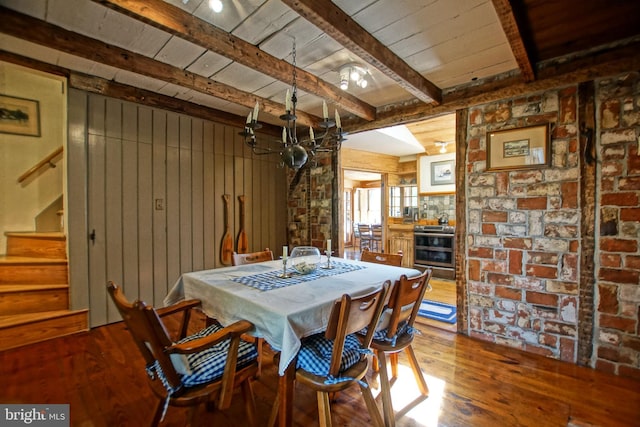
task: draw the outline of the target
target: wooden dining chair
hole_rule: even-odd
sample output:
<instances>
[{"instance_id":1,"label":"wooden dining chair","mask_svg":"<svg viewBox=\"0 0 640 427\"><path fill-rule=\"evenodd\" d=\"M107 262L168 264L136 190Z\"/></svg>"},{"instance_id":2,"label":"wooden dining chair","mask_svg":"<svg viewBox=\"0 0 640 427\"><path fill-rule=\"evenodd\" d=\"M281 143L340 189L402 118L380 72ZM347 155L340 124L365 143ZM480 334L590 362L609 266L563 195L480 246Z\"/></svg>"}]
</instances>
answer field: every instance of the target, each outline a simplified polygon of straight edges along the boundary
<instances>
[{"instance_id":1,"label":"wooden dining chair","mask_svg":"<svg viewBox=\"0 0 640 427\"><path fill-rule=\"evenodd\" d=\"M371 251L366 248L361 252L361 261L368 262L383 264L388 265L402 267L402 260L403 256L402 252L395 254L389 254Z\"/></svg>"},{"instance_id":2,"label":"wooden dining chair","mask_svg":"<svg viewBox=\"0 0 640 427\"><path fill-rule=\"evenodd\" d=\"M371 347L377 356L380 378L380 384L383 406L384 419L386 427L395 426L396 417L392 404L390 391L392 380L397 377L398 353L405 351L420 391L420 396L398 413L398 419L420 402L428 397L428 388L412 347L415 330L413 326L426 290L431 290L429 282L432 274L432 269L426 269L422 274L409 278L404 274L395 284L390 294L389 301L382 315L375 334L371 342ZM390 356L392 374L390 379L387 369L387 355Z\"/></svg>"},{"instance_id":3,"label":"wooden dining chair","mask_svg":"<svg viewBox=\"0 0 640 427\"><path fill-rule=\"evenodd\" d=\"M371 249L374 249L379 252L383 251L383 247L382 224L372 224L371 227L371 243L370 245Z\"/></svg>"},{"instance_id":4,"label":"wooden dining chair","mask_svg":"<svg viewBox=\"0 0 640 427\"><path fill-rule=\"evenodd\" d=\"M242 320L223 328L215 323L192 335L186 336L191 310L201 305L198 300L188 300L162 309L156 310L139 300L130 303L116 284L108 282L107 289L144 359L151 389L160 400L156 408L152 422L153 426L158 425L164 417L168 406L189 407L189 425L197 425L195 418L198 406L203 403L214 404L217 409L225 409L230 406L234 389L240 385L244 396L247 420L250 425L256 426L256 413L251 381L255 377L258 367L257 359L258 355L254 345L241 340L240 336L254 327L250 322ZM182 313L182 323L180 329L180 340L174 342L170 337L161 318L176 313Z\"/></svg>"},{"instance_id":5,"label":"wooden dining chair","mask_svg":"<svg viewBox=\"0 0 640 427\"><path fill-rule=\"evenodd\" d=\"M297 358L290 363L296 363L296 381L316 391L319 415L319 426L324 427L331 427L330 396L358 383L374 427L383 425L383 421L365 376L368 370L369 362L367 352L381 314L390 284L388 279L378 290L359 296L344 295L333 305L326 331L303 339ZM268 425L274 425L280 399L276 396L276 402ZM359 338L357 333L366 327L370 332L363 338Z\"/></svg>"},{"instance_id":6,"label":"wooden dining chair","mask_svg":"<svg viewBox=\"0 0 640 427\"><path fill-rule=\"evenodd\" d=\"M273 252L268 248L266 248L262 251L254 252L250 253L240 254L233 252L232 259L232 264L234 266L261 262L274 260Z\"/></svg>"},{"instance_id":7,"label":"wooden dining chair","mask_svg":"<svg viewBox=\"0 0 640 427\"><path fill-rule=\"evenodd\" d=\"M354 222L352 227L353 229L353 240L352 238L353 247L359 247L360 242L360 237L359 224L355 223Z\"/></svg>"},{"instance_id":8,"label":"wooden dining chair","mask_svg":"<svg viewBox=\"0 0 640 427\"><path fill-rule=\"evenodd\" d=\"M360 237L360 251L362 251L364 247L370 248L371 244L371 229L369 224L358 224L358 229Z\"/></svg>"}]
</instances>

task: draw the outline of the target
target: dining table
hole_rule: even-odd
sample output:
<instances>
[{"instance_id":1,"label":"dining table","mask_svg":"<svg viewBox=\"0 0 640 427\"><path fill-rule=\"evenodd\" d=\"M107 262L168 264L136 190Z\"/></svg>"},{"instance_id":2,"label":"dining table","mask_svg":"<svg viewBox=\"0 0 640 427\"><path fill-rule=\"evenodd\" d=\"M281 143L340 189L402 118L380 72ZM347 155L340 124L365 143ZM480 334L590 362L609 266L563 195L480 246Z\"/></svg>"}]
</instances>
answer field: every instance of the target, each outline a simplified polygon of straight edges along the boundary
<instances>
[{"instance_id":1,"label":"dining table","mask_svg":"<svg viewBox=\"0 0 640 427\"><path fill-rule=\"evenodd\" d=\"M240 320L246 320L255 325L251 335L263 339L276 351L280 352L278 371L279 377L278 391L279 395L278 425L283 427L292 425L293 399L293 384L295 376L295 360L303 338L325 330L334 302L344 294L356 295L378 289L387 279L393 284L403 275L410 277L421 273L416 269L391 266L333 257L329 261L324 255L317 269L309 274L299 274L292 267L286 268L282 260L276 260L186 273L182 274L164 299L165 306L187 299L198 299L205 314L226 326Z\"/></svg>"}]
</instances>

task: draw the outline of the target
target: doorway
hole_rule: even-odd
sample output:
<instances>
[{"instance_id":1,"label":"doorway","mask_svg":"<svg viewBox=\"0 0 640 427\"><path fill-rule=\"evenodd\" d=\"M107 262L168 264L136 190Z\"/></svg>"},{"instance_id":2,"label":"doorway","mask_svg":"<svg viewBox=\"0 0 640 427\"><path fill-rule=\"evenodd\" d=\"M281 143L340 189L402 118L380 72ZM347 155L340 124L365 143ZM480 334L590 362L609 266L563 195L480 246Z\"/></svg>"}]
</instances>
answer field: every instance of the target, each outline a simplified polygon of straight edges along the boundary
<instances>
[{"instance_id":1,"label":"doorway","mask_svg":"<svg viewBox=\"0 0 640 427\"><path fill-rule=\"evenodd\" d=\"M405 129L392 128L364 132L352 135L343 144L341 155L344 182L342 223L344 240L345 256L359 259L359 248L352 226L359 221L358 204L368 188L374 187L369 183L365 186L352 184L352 175L359 171L362 165L366 165L368 174L376 174L380 184L374 186L379 191L380 219L385 225L384 246L387 251L403 250L406 267L414 267L414 227L419 224L438 224L439 218L447 217L451 220L450 224L455 225L455 211L456 201L455 186L450 190L438 187L434 190L429 189L429 182L422 178L431 170L430 163L452 159L455 165L456 114L448 114L439 117L406 125ZM434 277L431 283L434 289L426 299L455 306L457 297L456 282L450 278ZM437 322L432 325L455 331L457 325ZM425 163L424 158L430 159Z\"/></svg>"},{"instance_id":2,"label":"doorway","mask_svg":"<svg viewBox=\"0 0 640 427\"><path fill-rule=\"evenodd\" d=\"M351 170L343 170L343 181L344 185L343 196L344 205L343 226L343 234L345 253L350 252L349 258L359 259L359 240L355 231L357 224L382 224L384 217L383 213L384 199L382 190L383 188L383 174L374 172Z\"/></svg>"}]
</instances>

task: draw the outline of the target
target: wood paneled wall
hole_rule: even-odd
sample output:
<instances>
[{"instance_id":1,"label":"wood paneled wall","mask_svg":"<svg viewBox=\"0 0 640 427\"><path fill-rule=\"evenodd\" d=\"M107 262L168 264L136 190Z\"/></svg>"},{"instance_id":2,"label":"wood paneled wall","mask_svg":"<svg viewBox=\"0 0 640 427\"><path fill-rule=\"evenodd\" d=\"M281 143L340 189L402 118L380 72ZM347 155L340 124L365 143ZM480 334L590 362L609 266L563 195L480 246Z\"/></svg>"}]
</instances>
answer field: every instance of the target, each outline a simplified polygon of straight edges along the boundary
<instances>
[{"instance_id":1,"label":"wood paneled wall","mask_svg":"<svg viewBox=\"0 0 640 427\"><path fill-rule=\"evenodd\" d=\"M249 238L249 251L255 251L268 247L275 249L286 244L286 176L276 156L254 156L238 134L240 129L158 109L151 108L102 96L75 91L70 98L86 108L70 107L70 129L86 128L84 146L81 134L71 135L69 157L78 157L78 149L86 153L86 175L82 177L82 169L78 164L69 170L69 191L86 182L86 230L77 227L70 230L70 258L72 283L75 305L90 307L91 327L119 320L119 315L107 297L104 284L110 279L120 283L129 299L138 298L160 307L164 297L183 272L221 267L220 249L224 228L222 194L231 195L230 226L235 239L240 229L238 195L246 195L246 228ZM88 271L74 271L74 253L80 252L84 246L88 254ZM81 283L84 274L88 286Z\"/></svg>"}]
</instances>

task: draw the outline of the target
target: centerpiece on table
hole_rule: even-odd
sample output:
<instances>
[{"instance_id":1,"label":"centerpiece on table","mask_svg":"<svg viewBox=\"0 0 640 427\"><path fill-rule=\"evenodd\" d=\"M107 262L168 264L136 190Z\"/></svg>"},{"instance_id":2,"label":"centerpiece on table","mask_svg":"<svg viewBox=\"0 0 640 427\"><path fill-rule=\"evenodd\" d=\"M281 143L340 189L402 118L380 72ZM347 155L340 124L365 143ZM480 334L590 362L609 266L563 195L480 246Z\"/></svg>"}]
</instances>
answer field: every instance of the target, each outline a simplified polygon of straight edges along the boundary
<instances>
[{"instance_id":1,"label":"centerpiece on table","mask_svg":"<svg viewBox=\"0 0 640 427\"><path fill-rule=\"evenodd\" d=\"M297 273L302 274L309 274L316 271L321 260L320 250L318 248L310 246L298 246L293 249L289 258L292 266Z\"/></svg>"}]
</instances>

